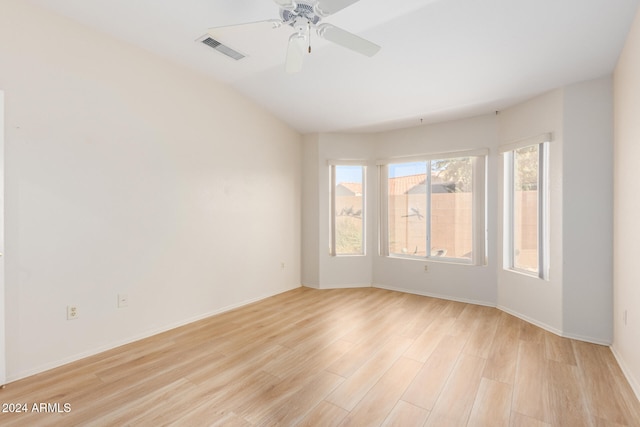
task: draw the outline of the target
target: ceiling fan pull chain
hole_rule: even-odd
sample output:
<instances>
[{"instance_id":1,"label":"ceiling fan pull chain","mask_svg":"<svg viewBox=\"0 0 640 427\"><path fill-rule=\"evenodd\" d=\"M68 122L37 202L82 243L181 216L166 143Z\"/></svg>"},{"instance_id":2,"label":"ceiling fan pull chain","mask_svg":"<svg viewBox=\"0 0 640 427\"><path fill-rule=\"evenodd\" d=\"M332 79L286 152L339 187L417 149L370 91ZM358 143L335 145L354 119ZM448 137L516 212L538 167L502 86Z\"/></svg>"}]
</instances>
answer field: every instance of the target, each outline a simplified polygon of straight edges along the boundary
<instances>
[{"instance_id":1,"label":"ceiling fan pull chain","mask_svg":"<svg viewBox=\"0 0 640 427\"><path fill-rule=\"evenodd\" d=\"M309 41L308 50L309 55L311 52L311 24L312 23L308 22L308 43Z\"/></svg>"}]
</instances>

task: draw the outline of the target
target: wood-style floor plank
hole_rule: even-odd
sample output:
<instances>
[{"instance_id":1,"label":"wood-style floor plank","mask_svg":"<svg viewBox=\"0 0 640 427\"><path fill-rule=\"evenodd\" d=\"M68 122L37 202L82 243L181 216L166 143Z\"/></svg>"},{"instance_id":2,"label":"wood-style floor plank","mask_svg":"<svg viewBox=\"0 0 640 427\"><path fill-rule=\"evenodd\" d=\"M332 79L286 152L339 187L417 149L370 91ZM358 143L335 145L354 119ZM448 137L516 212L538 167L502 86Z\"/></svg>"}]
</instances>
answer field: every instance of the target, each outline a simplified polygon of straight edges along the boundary
<instances>
[{"instance_id":1,"label":"wood-style floor plank","mask_svg":"<svg viewBox=\"0 0 640 427\"><path fill-rule=\"evenodd\" d=\"M362 398L376 383L396 361L410 344L410 339L398 336L389 340L382 350L364 364L327 398L328 401L350 411L355 407Z\"/></svg>"},{"instance_id":2,"label":"wood-style floor plank","mask_svg":"<svg viewBox=\"0 0 640 427\"><path fill-rule=\"evenodd\" d=\"M481 381L486 360L478 357L461 354L449 378L435 404L433 409L430 414L426 426L435 427L450 425L466 425L468 421Z\"/></svg>"},{"instance_id":3,"label":"wood-style floor plank","mask_svg":"<svg viewBox=\"0 0 640 427\"><path fill-rule=\"evenodd\" d=\"M548 391L549 369L547 368L548 362L544 355L544 346L540 343L525 341L520 341L518 349L517 362L517 368L514 387L514 391L512 409L517 412L547 423L551 423L550 407Z\"/></svg>"},{"instance_id":4,"label":"wood-style floor plank","mask_svg":"<svg viewBox=\"0 0 640 427\"><path fill-rule=\"evenodd\" d=\"M508 427L510 422L510 418L512 394L512 386L508 384L482 378L480 385L467 426L485 426L490 425L496 427Z\"/></svg>"},{"instance_id":5,"label":"wood-style floor plank","mask_svg":"<svg viewBox=\"0 0 640 427\"><path fill-rule=\"evenodd\" d=\"M538 420L516 412L512 411L510 421L510 427L552 427L551 424Z\"/></svg>"},{"instance_id":6,"label":"wood-style floor plank","mask_svg":"<svg viewBox=\"0 0 640 427\"><path fill-rule=\"evenodd\" d=\"M326 401L322 401L307 414L305 416L298 425L301 427L315 427L320 426L335 427L339 426L349 413L350 412Z\"/></svg>"},{"instance_id":7,"label":"wood-style floor plank","mask_svg":"<svg viewBox=\"0 0 640 427\"><path fill-rule=\"evenodd\" d=\"M429 415L429 411L406 402L400 399L397 404L383 423L381 427L422 427Z\"/></svg>"},{"instance_id":8,"label":"wood-style floor plank","mask_svg":"<svg viewBox=\"0 0 640 427\"><path fill-rule=\"evenodd\" d=\"M547 389L552 425L579 425L588 426L592 425L592 417L587 410L586 397L580 384L579 373L577 366L561 363L550 359L547 363L548 374Z\"/></svg>"},{"instance_id":9,"label":"wood-style floor plank","mask_svg":"<svg viewBox=\"0 0 640 427\"><path fill-rule=\"evenodd\" d=\"M387 370L380 380L368 392L344 420L341 426L370 426L381 425L390 413L400 397L408 385L413 379L420 368L421 364L414 360L406 358L400 358Z\"/></svg>"},{"instance_id":10,"label":"wood-style floor plank","mask_svg":"<svg viewBox=\"0 0 640 427\"><path fill-rule=\"evenodd\" d=\"M0 391L0 402L29 403L28 413L0 413L0 426L134 426L347 426L460 426L561 427L640 426L640 404L608 348L562 338L496 309L378 289L317 290L301 288L212 317L15 382ZM49 403L53 409L69 403L71 412L41 413L30 410L33 403Z\"/></svg>"},{"instance_id":11,"label":"wood-style floor plank","mask_svg":"<svg viewBox=\"0 0 640 427\"><path fill-rule=\"evenodd\" d=\"M493 340L485 368L484 377L497 381L513 384L515 377L517 363L519 335L519 320L505 313L500 313L497 328Z\"/></svg>"},{"instance_id":12,"label":"wood-style floor plank","mask_svg":"<svg viewBox=\"0 0 640 427\"><path fill-rule=\"evenodd\" d=\"M436 401L456 363L463 343L454 337L447 336L440 342L438 346L424 364L414 380L407 389L403 396L403 400L428 410L432 409Z\"/></svg>"},{"instance_id":13,"label":"wood-style floor plank","mask_svg":"<svg viewBox=\"0 0 640 427\"><path fill-rule=\"evenodd\" d=\"M575 366L577 365L576 359L572 344L570 339L561 337L547 332L544 336L545 348L545 355L547 359Z\"/></svg>"},{"instance_id":14,"label":"wood-style floor plank","mask_svg":"<svg viewBox=\"0 0 640 427\"><path fill-rule=\"evenodd\" d=\"M615 381L612 381L613 373L609 366L610 360L607 356L611 354L609 350L593 344L574 341L573 346L578 358L578 365L586 375L581 376L583 385L593 416L604 421L618 423L626 426L638 421L625 403L622 393L616 391Z\"/></svg>"}]
</instances>

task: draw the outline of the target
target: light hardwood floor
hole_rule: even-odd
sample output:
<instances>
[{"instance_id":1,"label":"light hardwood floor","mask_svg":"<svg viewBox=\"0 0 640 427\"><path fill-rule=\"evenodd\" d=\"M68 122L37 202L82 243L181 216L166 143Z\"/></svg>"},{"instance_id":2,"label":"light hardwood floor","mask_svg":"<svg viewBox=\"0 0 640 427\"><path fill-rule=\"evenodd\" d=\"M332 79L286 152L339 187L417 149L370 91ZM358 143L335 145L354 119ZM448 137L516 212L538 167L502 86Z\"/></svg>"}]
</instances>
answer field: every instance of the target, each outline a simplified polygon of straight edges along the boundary
<instances>
[{"instance_id":1,"label":"light hardwood floor","mask_svg":"<svg viewBox=\"0 0 640 427\"><path fill-rule=\"evenodd\" d=\"M317 290L302 288L49 371L8 385L0 394L0 402L9 403L48 403L70 404L70 413L0 414L0 425L116 426L121 425L229 426L276 425L327 426L580 426L640 426L640 405L607 347L561 338L496 309L377 289Z\"/></svg>"}]
</instances>

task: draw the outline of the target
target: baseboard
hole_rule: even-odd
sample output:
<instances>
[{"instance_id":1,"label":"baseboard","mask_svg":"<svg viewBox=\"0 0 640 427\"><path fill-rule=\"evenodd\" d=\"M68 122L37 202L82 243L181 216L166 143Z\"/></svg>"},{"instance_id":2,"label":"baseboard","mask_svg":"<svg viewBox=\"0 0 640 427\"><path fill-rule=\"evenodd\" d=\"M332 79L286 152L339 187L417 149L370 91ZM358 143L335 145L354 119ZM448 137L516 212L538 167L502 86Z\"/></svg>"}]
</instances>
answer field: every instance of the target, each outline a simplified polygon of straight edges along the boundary
<instances>
[{"instance_id":1,"label":"baseboard","mask_svg":"<svg viewBox=\"0 0 640 427\"><path fill-rule=\"evenodd\" d=\"M454 297L447 295L440 294L397 287L377 284L373 284L372 287L382 289L406 293L423 296L465 303L490 307L496 307L495 303L484 301L475 300L463 298Z\"/></svg>"},{"instance_id":2,"label":"baseboard","mask_svg":"<svg viewBox=\"0 0 640 427\"><path fill-rule=\"evenodd\" d=\"M628 367L621 355L619 354L614 345L611 345L610 348L614 356L624 375L635 394L635 395L640 403L640 384L636 378L632 375L631 371Z\"/></svg>"},{"instance_id":3,"label":"baseboard","mask_svg":"<svg viewBox=\"0 0 640 427\"><path fill-rule=\"evenodd\" d=\"M529 317L523 314L509 308L500 305L496 305L498 309L509 314L518 318L541 328L556 335L560 336L564 336L562 331L556 328L544 323Z\"/></svg>"},{"instance_id":4,"label":"baseboard","mask_svg":"<svg viewBox=\"0 0 640 427\"><path fill-rule=\"evenodd\" d=\"M606 341L599 339L591 337L583 336L575 334L565 333L561 334L562 337L569 338L574 340L586 342L609 347L611 346L611 341Z\"/></svg>"},{"instance_id":5,"label":"baseboard","mask_svg":"<svg viewBox=\"0 0 640 427\"><path fill-rule=\"evenodd\" d=\"M97 348L80 353L49 363L41 365L35 368L23 371L7 377L6 384L62 366L106 351L144 339L183 326L229 311L287 292L300 287L301 286L286 288L281 290L217 309L180 321L158 328L146 331L140 334L120 340L111 343Z\"/></svg>"},{"instance_id":6,"label":"baseboard","mask_svg":"<svg viewBox=\"0 0 640 427\"><path fill-rule=\"evenodd\" d=\"M320 289L319 285L318 284L314 284L306 283L303 282L301 286L304 287L312 289Z\"/></svg>"},{"instance_id":7,"label":"baseboard","mask_svg":"<svg viewBox=\"0 0 640 427\"><path fill-rule=\"evenodd\" d=\"M503 306L498 305L497 308L502 311L514 316L554 334L562 337L576 340L605 346L609 346L610 342L603 341L596 338L572 334L568 334L559 329L539 321L516 311Z\"/></svg>"},{"instance_id":8,"label":"baseboard","mask_svg":"<svg viewBox=\"0 0 640 427\"><path fill-rule=\"evenodd\" d=\"M373 286L369 283L364 283L362 284L340 284L326 285L322 285L318 288L316 289L340 289L361 288L369 288Z\"/></svg>"}]
</instances>

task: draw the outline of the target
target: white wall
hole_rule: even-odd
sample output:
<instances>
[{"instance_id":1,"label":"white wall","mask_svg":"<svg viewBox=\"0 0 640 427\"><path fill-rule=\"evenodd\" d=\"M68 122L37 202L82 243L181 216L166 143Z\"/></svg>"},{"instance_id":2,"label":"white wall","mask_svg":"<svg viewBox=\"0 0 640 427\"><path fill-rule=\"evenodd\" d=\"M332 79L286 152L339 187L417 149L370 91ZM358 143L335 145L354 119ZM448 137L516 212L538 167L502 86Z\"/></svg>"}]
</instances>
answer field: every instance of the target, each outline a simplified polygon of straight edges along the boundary
<instances>
[{"instance_id":1,"label":"white wall","mask_svg":"<svg viewBox=\"0 0 640 427\"><path fill-rule=\"evenodd\" d=\"M316 288L321 288L320 271L320 235L319 226L321 218L319 194L319 134L311 134L303 136L302 161L302 240L301 256L302 260L301 271L301 279L304 286Z\"/></svg>"},{"instance_id":2,"label":"white wall","mask_svg":"<svg viewBox=\"0 0 640 427\"><path fill-rule=\"evenodd\" d=\"M0 9L0 90L4 90L6 103L6 279L7 373L11 380L231 307L297 287L300 283L300 136L277 119L222 84L17 0L3 0ZM66 305L78 305L79 319L66 321ZM128 293L129 308L117 309L117 293Z\"/></svg>"},{"instance_id":3,"label":"white wall","mask_svg":"<svg viewBox=\"0 0 640 427\"><path fill-rule=\"evenodd\" d=\"M371 143L367 135L321 134L319 142L319 210L321 217L319 225L319 255L322 287L364 287L371 286L372 280L372 260L374 256L375 240L369 238L366 242L365 255L336 257L329 254L330 236L330 224L329 220L330 206L330 178L327 160L363 160L368 166L368 170L366 186L374 188L377 174L372 160ZM371 236L374 230L376 200L374 192L368 191L365 198L365 218L366 236Z\"/></svg>"},{"instance_id":4,"label":"white wall","mask_svg":"<svg viewBox=\"0 0 640 427\"><path fill-rule=\"evenodd\" d=\"M563 310L563 330L565 336L608 344L613 340L612 306L613 292L612 252L613 230L613 89L611 76L568 86L564 89L563 192L566 201L563 205Z\"/></svg>"},{"instance_id":5,"label":"white wall","mask_svg":"<svg viewBox=\"0 0 640 427\"><path fill-rule=\"evenodd\" d=\"M506 311L559 334L562 334L562 288L563 266L562 216L563 200L562 184L563 124L563 89L558 89L499 112L499 133L500 145L549 132L553 133L553 140L550 144L549 162L550 248L550 263L549 280L543 280L501 268L504 264L503 251L503 175L499 179L499 209L500 227L497 231L498 235L499 257L498 282L498 307Z\"/></svg>"},{"instance_id":6,"label":"white wall","mask_svg":"<svg viewBox=\"0 0 640 427\"><path fill-rule=\"evenodd\" d=\"M503 269L498 271L498 306L504 310L564 336L604 344L612 343L612 259L611 255L612 235L612 81L609 76L565 87L548 93L500 112L500 143L506 143L548 132L553 134L549 155L550 203L550 265L549 280L543 280ZM502 257L502 232L500 228L499 253ZM501 224L503 208L501 203L499 211ZM499 185L503 187L502 176Z\"/></svg>"},{"instance_id":7,"label":"white wall","mask_svg":"<svg viewBox=\"0 0 640 427\"><path fill-rule=\"evenodd\" d=\"M496 115L492 114L472 118L382 133L375 135L376 148L375 156L382 159L420 154L441 153L479 148L489 148L487 214L488 232L488 265L480 266L402 259L376 255L374 259L374 282L375 286L406 291L419 294L489 305L496 305L496 223L497 139ZM424 271L424 264L429 264L429 272Z\"/></svg>"},{"instance_id":8,"label":"white wall","mask_svg":"<svg viewBox=\"0 0 640 427\"><path fill-rule=\"evenodd\" d=\"M616 69L614 77L614 123L615 135L614 158L614 307L613 315L614 329L614 342L612 347L638 397L640 398L640 272L638 266L638 254L640 254L640 180L638 176L638 160L640 156L640 71L640 10L637 15ZM623 320L626 312L626 322Z\"/></svg>"}]
</instances>

